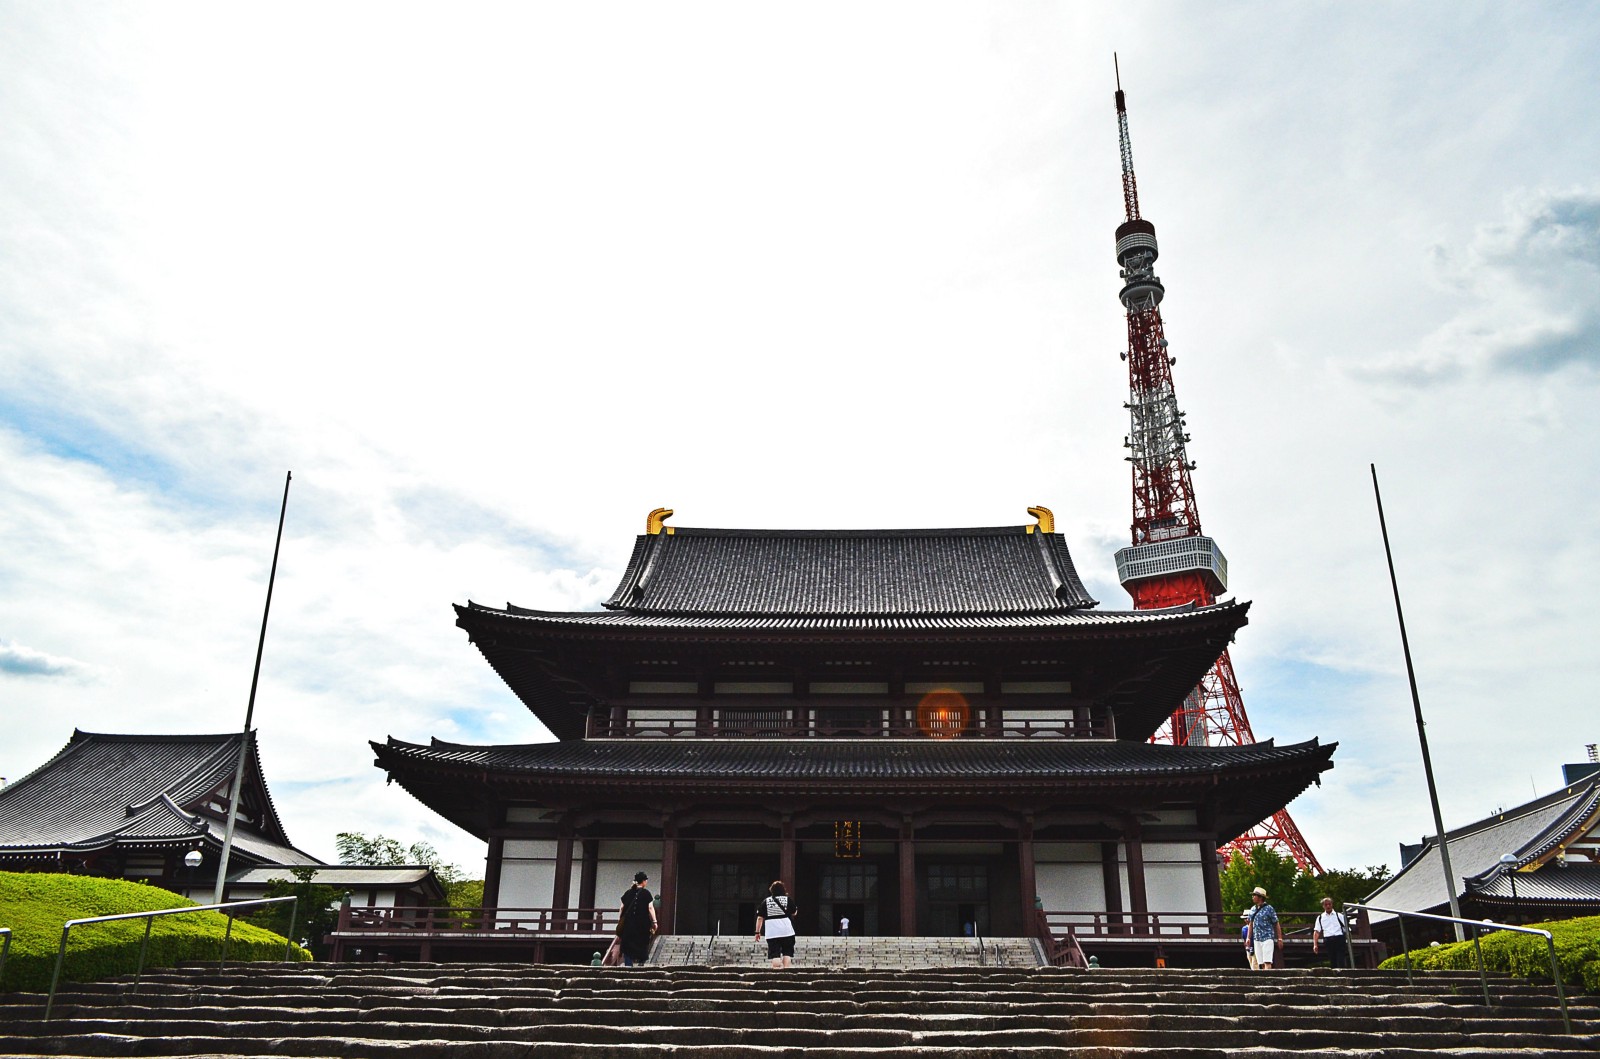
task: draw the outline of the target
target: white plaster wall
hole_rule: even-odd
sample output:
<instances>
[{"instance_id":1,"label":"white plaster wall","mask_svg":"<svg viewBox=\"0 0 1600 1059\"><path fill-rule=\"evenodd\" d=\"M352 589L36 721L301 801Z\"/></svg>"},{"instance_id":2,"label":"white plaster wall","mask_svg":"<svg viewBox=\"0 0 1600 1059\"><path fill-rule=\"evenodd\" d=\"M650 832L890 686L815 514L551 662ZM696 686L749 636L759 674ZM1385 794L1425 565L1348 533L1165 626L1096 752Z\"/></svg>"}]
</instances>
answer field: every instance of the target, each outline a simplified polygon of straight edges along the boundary
<instances>
[{"instance_id":1,"label":"white plaster wall","mask_svg":"<svg viewBox=\"0 0 1600 1059\"><path fill-rule=\"evenodd\" d=\"M654 895L660 893L660 873L663 844L658 841L623 841L603 840L599 843L597 868L596 907L609 909L619 907L622 894L632 887L634 874L643 869L650 877L649 887Z\"/></svg>"},{"instance_id":2,"label":"white plaster wall","mask_svg":"<svg viewBox=\"0 0 1600 1059\"><path fill-rule=\"evenodd\" d=\"M1148 908L1152 913L1197 912L1198 916L1172 917L1163 916L1163 922L1203 922L1206 905L1204 871L1199 843L1146 843L1143 847Z\"/></svg>"},{"instance_id":3,"label":"white plaster wall","mask_svg":"<svg viewBox=\"0 0 1600 1059\"><path fill-rule=\"evenodd\" d=\"M549 908L553 902L556 841L550 840L507 839L503 844L503 849L498 908Z\"/></svg>"},{"instance_id":4,"label":"white plaster wall","mask_svg":"<svg viewBox=\"0 0 1600 1059\"><path fill-rule=\"evenodd\" d=\"M1100 845L1093 842L1041 842L1034 845L1036 892L1046 910L1058 912L1103 912L1107 909ZM1065 920L1070 923L1091 922L1091 916L1076 916Z\"/></svg>"}]
</instances>

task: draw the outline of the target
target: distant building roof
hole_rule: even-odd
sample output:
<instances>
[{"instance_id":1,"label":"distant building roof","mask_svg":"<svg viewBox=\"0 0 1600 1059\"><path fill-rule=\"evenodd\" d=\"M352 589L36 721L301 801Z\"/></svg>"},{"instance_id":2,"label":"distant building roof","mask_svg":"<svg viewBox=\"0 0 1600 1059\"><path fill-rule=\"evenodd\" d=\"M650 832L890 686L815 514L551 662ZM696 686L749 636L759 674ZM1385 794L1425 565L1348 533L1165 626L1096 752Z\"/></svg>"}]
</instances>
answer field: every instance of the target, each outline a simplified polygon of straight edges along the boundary
<instances>
[{"instance_id":1,"label":"distant building roof","mask_svg":"<svg viewBox=\"0 0 1600 1059\"><path fill-rule=\"evenodd\" d=\"M432 901L443 901L444 887L431 867L424 865L316 865L312 881L316 884L345 889L380 889L413 890ZM263 887L275 880L295 881L286 865L264 865L252 868L232 878L230 887Z\"/></svg>"},{"instance_id":2,"label":"distant building roof","mask_svg":"<svg viewBox=\"0 0 1600 1059\"><path fill-rule=\"evenodd\" d=\"M1502 897L1509 904L1513 891L1500 857L1509 853L1517 858L1516 896L1518 900L1547 900L1565 904L1600 901L1600 868L1593 859L1600 837L1600 777L1595 777L1457 829L1447 831L1449 857L1456 880L1455 897L1494 904ZM1400 872L1366 898L1369 904L1409 911L1448 912L1448 897L1437 835L1425 838L1421 850ZM1568 852L1584 854L1589 863L1576 863L1567 857ZM1374 923L1394 918L1374 913Z\"/></svg>"},{"instance_id":3,"label":"distant building roof","mask_svg":"<svg viewBox=\"0 0 1600 1059\"><path fill-rule=\"evenodd\" d=\"M639 536L622 581L605 606L637 614L811 616L1011 615L1057 613L1095 605L1076 573L1063 536L1031 525L993 528L903 530L744 530L683 528Z\"/></svg>"},{"instance_id":4,"label":"distant building roof","mask_svg":"<svg viewBox=\"0 0 1600 1059\"><path fill-rule=\"evenodd\" d=\"M75 731L66 746L38 769L0 790L0 859L30 859L63 854L85 854L115 846L221 846L225 824L225 802L237 764L242 735L123 735ZM249 862L317 863L316 859L291 846L274 808L255 755L254 733L233 847Z\"/></svg>"}]
</instances>

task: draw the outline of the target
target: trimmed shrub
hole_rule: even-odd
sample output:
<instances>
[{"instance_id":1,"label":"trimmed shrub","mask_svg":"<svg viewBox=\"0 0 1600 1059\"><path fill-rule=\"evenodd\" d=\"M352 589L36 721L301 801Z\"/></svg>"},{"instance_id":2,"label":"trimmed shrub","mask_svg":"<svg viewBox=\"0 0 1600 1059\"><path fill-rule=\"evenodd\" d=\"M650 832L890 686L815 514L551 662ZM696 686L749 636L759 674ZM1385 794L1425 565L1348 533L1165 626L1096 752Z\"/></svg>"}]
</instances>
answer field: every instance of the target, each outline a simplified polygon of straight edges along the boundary
<instances>
[{"instance_id":1,"label":"trimmed shrub","mask_svg":"<svg viewBox=\"0 0 1600 1059\"><path fill-rule=\"evenodd\" d=\"M1563 981L1569 989L1600 993L1600 917L1585 917L1530 925L1551 932ZM1506 931L1498 931L1481 937L1481 947L1485 968L1492 972L1550 980L1549 949L1542 937ZM1476 970L1477 966L1473 943L1469 941L1411 950L1411 966L1425 970L1437 969ZM1404 955L1396 955L1381 963L1382 969L1404 969Z\"/></svg>"},{"instance_id":2,"label":"trimmed shrub","mask_svg":"<svg viewBox=\"0 0 1600 1059\"><path fill-rule=\"evenodd\" d=\"M12 943L0 991L47 991L66 922L73 919L192 906L194 902L161 888L135 882L57 874L0 872L0 925L13 929ZM128 920L74 927L70 934L61 977L65 981L87 981L136 971L146 920ZM219 960L228 917L215 911L156 917L152 922L145 967L171 966L182 961ZM229 961L283 960L286 938L235 919L228 945ZM296 945L290 958L304 960L311 958Z\"/></svg>"}]
</instances>

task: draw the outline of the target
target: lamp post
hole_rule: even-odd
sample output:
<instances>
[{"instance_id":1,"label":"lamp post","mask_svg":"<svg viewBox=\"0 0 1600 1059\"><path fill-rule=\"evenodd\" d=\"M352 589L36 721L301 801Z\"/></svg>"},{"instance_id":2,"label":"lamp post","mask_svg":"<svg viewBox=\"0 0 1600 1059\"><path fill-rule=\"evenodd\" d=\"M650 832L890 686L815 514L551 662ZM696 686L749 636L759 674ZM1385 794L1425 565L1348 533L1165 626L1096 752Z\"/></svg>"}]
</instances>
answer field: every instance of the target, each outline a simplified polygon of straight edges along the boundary
<instances>
[{"instance_id":1,"label":"lamp post","mask_svg":"<svg viewBox=\"0 0 1600 1059\"><path fill-rule=\"evenodd\" d=\"M192 892L194 872L202 864L203 854L199 849L193 849L184 854L184 863L188 871L188 880L184 896L193 899Z\"/></svg>"},{"instance_id":2,"label":"lamp post","mask_svg":"<svg viewBox=\"0 0 1600 1059\"><path fill-rule=\"evenodd\" d=\"M1513 919L1520 918L1519 902L1515 880L1516 873L1515 866L1519 860L1514 854L1506 853L1499 858L1510 882L1513 901Z\"/></svg>"}]
</instances>

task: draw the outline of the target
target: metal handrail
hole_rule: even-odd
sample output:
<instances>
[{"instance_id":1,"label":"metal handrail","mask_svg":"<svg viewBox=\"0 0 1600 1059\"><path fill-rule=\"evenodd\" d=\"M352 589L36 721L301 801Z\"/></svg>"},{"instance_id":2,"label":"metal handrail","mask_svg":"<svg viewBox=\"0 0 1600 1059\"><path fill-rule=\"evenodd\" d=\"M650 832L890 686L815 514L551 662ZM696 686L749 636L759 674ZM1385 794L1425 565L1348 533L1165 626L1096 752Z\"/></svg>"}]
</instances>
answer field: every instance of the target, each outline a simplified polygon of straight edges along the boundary
<instances>
[{"instance_id":1,"label":"metal handrail","mask_svg":"<svg viewBox=\"0 0 1600 1059\"><path fill-rule=\"evenodd\" d=\"M12 934L11 928L5 927L0 927L0 935L3 935L3 939L0 939L0 981L3 981L3 976L11 942Z\"/></svg>"},{"instance_id":2,"label":"metal handrail","mask_svg":"<svg viewBox=\"0 0 1600 1059\"><path fill-rule=\"evenodd\" d=\"M65 957L70 930L76 926L98 923L143 918L146 922L132 992L137 990L142 974L152 926L156 917L207 911L229 910L218 968L225 967L234 917L232 909L261 906L287 902L293 903L283 962L288 962L293 946L292 938L298 915L298 896L255 899L141 912L108 915L71 920L64 923L43 1020L49 1021Z\"/></svg>"},{"instance_id":3,"label":"metal handrail","mask_svg":"<svg viewBox=\"0 0 1600 1059\"><path fill-rule=\"evenodd\" d=\"M1347 903L1343 906L1347 917L1350 909L1391 914L1397 916L1400 932L1403 958L1409 984L1414 980L1405 933L1405 917L1409 916L1434 921L1488 929L1530 934L1543 937L1546 941L1552 975L1555 984L1563 1022L1567 1034L1573 1033L1552 933L1545 930L1456 917L1386 908L1356 903ZM1475 928L1473 940L1485 1006L1492 1006L1488 992L1486 970L1481 952L1480 938Z\"/></svg>"}]
</instances>

